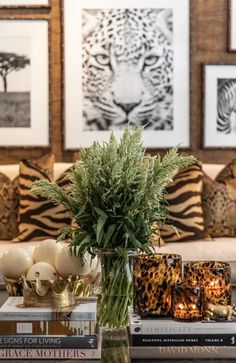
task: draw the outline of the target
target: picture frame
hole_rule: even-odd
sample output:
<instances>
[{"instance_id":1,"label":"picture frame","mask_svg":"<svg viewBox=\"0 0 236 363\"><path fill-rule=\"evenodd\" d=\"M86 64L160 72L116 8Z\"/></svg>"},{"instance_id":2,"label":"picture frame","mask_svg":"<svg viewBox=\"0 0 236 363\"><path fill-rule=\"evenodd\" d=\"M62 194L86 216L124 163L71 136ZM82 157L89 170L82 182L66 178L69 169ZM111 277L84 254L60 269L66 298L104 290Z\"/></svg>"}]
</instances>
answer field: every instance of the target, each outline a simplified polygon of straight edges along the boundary
<instances>
[{"instance_id":1,"label":"picture frame","mask_svg":"<svg viewBox=\"0 0 236 363\"><path fill-rule=\"evenodd\" d=\"M236 51L236 0L229 0L229 15L228 30L229 38L228 36L229 46L229 51L233 52Z\"/></svg>"},{"instance_id":2,"label":"picture frame","mask_svg":"<svg viewBox=\"0 0 236 363\"><path fill-rule=\"evenodd\" d=\"M0 8L49 8L51 5L51 0L0 0Z\"/></svg>"},{"instance_id":3,"label":"picture frame","mask_svg":"<svg viewBox=\"0 0 236 363\"><path fill-rule=\"evenodd\" d=\"M37 19L19 19L5 18L0 20L0 60L5 61L7 71L5 82L2 75L0 78L0 147L48 147L50 143L50 130L49 121L50 117L49 96L49 27L48 20Z\"/></svg>"},{"instance_id":4,"label":"picture frame","mask_svg":"<svg viewBox=\"0 0 236 363\"><path fill-rule=\"evenodd\" d=\"M120 138L124 128L128 124L132 126L138 123L144 127L143 135L143 144L148 149L155 148L167 148L180 144L181 148L190 148L190 96L189 45L190 31L190 0L143 0L130 0L127 8L127 1L121 0L111 4L109 0L83 0L75 2L71 0L66 0L63 4L64 38L64 150L73 150L83 147L89 147L95 141L102 142L108 140L112 131L116 137ZM141 65L139 70L134 53L127 64L118 50L124 51L126 61L130 51L139 52L131 38L127 41L129 35L121 29L122 36L118 39L116 31L112 32L112 14L116 20L114 28L123 26L119 22L119 13L128 17L136 16L138 25L133 32L133 36L140 44L141 53L138 58ZM103 40L99 28L105 26L107 32ZM146 15L148 30L143 30L143 19ZM148 50L143 51L146 39L150 43ZM102 16L103 11L106 16Z\"/></svg>"},{"instance_id":5,"label":"picture frame","mask_svg":"<svg viewBox=\"0 0 236 363\"><path fill-rule=\"evenodd\" d=\"M203 69L204 75L204 120L203 143L203 148L236 148L236 111L234 106L236 98L236 65L228 64L205 64Z\"/></svg>"}]
</instances>

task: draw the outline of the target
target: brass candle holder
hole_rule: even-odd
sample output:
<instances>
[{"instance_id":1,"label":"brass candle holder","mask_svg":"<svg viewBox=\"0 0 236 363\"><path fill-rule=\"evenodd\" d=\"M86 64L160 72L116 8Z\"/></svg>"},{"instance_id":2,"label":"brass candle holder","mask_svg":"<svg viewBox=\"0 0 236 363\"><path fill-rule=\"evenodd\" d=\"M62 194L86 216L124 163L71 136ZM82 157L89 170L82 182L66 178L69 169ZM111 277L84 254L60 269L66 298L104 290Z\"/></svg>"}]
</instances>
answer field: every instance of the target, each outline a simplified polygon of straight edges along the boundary
<instances>
[{"instance_id":1,"label":"brass candle holder","mask_svg":"<svg viewBox=\"0 0 236 363\"><path fill-rule=\"evenodd\" d=\"M188 263L184 267L184 279L186 284L195 286L198 285L202 287L204 292L204 304L207 305L208 303L226 305L231 305L231 271L230 266L227 262L211 261L197 261Z\"/></svg>"},{"instance_id":2,"label":"brass candle holder","mask_svg":"<svg viewBox=\"0 0 236 363\"><path fill-rule=\"evenodd\" d=\"M175 284L173 288L172 305L173 318L176 320L187 321L197 321L202 319L203 313L203 289L199 286L194 286L186 285L186 283L178 283L180 284Z\"/></svg>"}]
</instances>

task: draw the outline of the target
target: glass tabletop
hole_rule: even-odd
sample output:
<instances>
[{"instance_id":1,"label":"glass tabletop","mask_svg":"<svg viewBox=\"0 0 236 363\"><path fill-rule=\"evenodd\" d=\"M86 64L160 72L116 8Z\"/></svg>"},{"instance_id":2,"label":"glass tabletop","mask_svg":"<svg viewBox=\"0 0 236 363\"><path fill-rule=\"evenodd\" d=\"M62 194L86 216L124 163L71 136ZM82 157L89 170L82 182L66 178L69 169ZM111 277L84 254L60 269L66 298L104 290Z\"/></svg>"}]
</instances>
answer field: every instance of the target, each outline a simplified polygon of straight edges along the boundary
<instances>
[{"instance_id":1,"label":"glass tabletop","mask_svg":"<svg viewBox=\"0 0 236 363\"><path fill-rule=\"evenodd\" d=\"M128 336L126 328L118 330L109 330L103 329L102 334L103 338L102 343L102 360L53 360L55 359L47 360L33 360L33 363L46 362L50 363L59 362L63 363L72 362L95 363L159 363L164 362L166 363L176 361L176 360L181 363L198 362L205 363L216 362L225 363L232 362L236 361L236 357L233 359L180 359L179 360L177 355L173 355L173 359L164 359L160 358L152 359L129 359ZM5 290L1 290L0 293L0 305L6 300L8 296ZM29 363L31 361L29 360L21 360L20 363L25 362ZM15 362L19 362L18 360L7 360L7 362ZM0 359L0 362L5 360Z\"/></svg>"}]
</instances>

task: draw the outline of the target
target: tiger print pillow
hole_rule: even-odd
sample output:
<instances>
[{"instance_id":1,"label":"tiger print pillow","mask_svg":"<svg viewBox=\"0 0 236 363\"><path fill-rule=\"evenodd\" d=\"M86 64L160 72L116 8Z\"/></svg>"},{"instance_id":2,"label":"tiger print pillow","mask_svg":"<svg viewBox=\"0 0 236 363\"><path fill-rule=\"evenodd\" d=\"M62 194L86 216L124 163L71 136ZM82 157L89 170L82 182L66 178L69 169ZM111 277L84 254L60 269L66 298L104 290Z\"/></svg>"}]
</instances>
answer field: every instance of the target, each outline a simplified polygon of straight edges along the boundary
<instances>
[{"instance_id":1,"label":"tiger print pillow","mask_svg":"<svg viewBox=\"0 0 236 363\"><path fill-rule=\"evenodd\" d=\"M33 195L30 191L31 186L34 181L44 178L52 180L54 157L50 155L41 159L39 164L28 160L22 160L20 163L19 188L20 194L19 221L18 225L19 233L12 241L17 242L37 240L42 240L48 238L57 238L59 229L70 224L70 220L67 215L65 208L61 206L57 206L52 202L45 198L39 196ZM63 187L66 183L63 172L63 175L56 180L57 184Z\"/></svg>"},{"instance_id":2,"label":"tiger print pillow","mask_svg":"<svg viewBox=\"0 0 236 363\"><path fill-rule=\"evenodd\" d=\"M234 159L219 173L215 180L213 180L206 175L204 175L203 184L202 203L204 215L205 227L208 232L214 237L236 237L236 159Z\"/></svg>"},{"instance_id":3,"label":"tiger print pillow","mask_svg":"<svg viewBox=\"0 0 236 363\"><path fill-rule=\"evenodd\" d=\"M178 230L178 235L171 229L165 228L161 229L161 235L165 242L178 242L193 241L201 239L210 239L210 237L204 228L203 212L201 202L201 197L203 182L203 172L200 163L195 164L180 170L175 176L172 183L167 188L167 193L166 197L168 204L167 208L168 210L168 224L172 225Z\"/></svg>"}]
</instances>

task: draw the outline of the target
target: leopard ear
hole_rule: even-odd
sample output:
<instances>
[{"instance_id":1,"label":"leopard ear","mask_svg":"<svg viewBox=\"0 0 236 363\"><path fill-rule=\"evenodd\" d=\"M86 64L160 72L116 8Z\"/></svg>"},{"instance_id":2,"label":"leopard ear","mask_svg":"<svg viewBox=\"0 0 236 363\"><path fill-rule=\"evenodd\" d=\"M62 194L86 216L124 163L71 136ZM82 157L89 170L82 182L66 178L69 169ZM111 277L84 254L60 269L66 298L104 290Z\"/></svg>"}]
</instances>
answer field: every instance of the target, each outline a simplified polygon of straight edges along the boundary
<instances>
[{"instance_id":1,"label":"leopard ear","mask_svg":"<svg viewBox=\"0 0 236 363\"><path fill-rule=\"evenodd\" d=\"M85 10L82 10L82 33L83 39L87 38L94 30L97 24L98 20L96 14L92 15L92 14Z\"/></svg>"},{"instance_id":2,"label":"leopard ear","mask_svg":"<svg viewBox=\"0 0 236 363\"><path fill-rule=\"evenodd\" d=\"M171 43L172 43L173 39L173 10L171 9L164 9L160 11L159 11L156 16L156 26L165 36L167 40Z\"/></svg>"}]
</instances>

